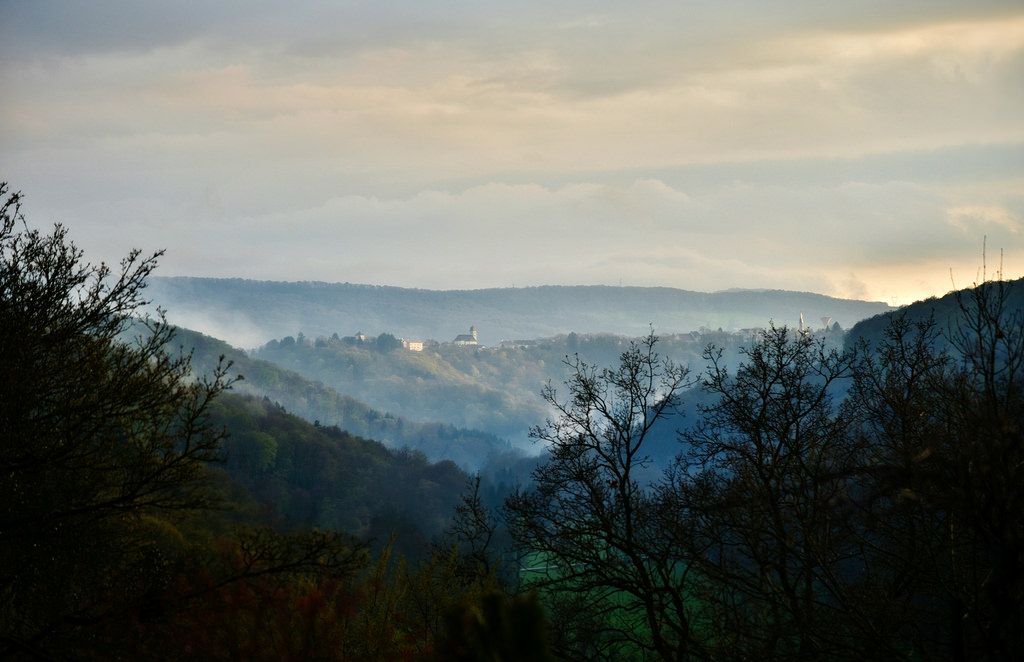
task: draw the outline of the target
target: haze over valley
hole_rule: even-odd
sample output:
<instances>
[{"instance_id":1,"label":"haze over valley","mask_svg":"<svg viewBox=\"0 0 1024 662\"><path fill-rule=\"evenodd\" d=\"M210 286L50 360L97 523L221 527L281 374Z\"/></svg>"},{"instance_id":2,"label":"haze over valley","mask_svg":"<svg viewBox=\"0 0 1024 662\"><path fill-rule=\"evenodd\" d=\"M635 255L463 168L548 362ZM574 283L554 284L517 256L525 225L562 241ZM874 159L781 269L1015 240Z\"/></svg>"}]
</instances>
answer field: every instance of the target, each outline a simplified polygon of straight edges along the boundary
<instances>
[{"instance_id":1,"label":"haze over valley","mask_svg":"<svg viewBox=\"0 0 1024 662\"><path fill-rule=\"evenodd\" d=\"M1024 8L1020 0L861 0L857 2L705 0L339 1L0 0L0 660L330 662L811 662L1016 660L1024 646Z\"/></svg>"},{"instance_id":2,"label":"haze over valley","mask_svg":"<svg viewBox=\"0 0 1024 662\"><path fill-rule=\"evenodd\" d=\"M475 327L480 345L495 346L503 341L530 340L575 332L642 336L652 327L661 334L684 333L706 329L730 331L767 327L770 321L780 325L799 326L802 314L808 326L820 327L823 316L847 329L860 320L892 309L885 303L838 299L812 293L758 290L705 293L665 288L560 286L452 291L437 291L353 284L266 282L245 280L153 277L146 294L168 312L173 322L231 342L242 349L263 346L267 341L301 333L312 338L319 336L389 333L410 340L448 342Z\"/></svg>"}]
</instances>

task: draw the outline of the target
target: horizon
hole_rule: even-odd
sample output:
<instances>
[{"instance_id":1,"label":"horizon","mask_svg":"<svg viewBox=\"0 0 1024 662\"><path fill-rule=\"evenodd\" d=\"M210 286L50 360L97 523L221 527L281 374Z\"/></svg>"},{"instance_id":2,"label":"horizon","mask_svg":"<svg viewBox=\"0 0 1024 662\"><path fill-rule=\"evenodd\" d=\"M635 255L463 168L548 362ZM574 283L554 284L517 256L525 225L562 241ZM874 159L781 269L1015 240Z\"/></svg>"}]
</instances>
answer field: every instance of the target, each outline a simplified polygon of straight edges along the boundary
<instances>
[{"instance_id":1,"label":"horizon","mask_svg":"<svg viewBox=\"0 0 1024 662\"><path fill-rule=\"evenodd\" d=\"M787 0L766 7L744 1L590 3L404 2L370 5L306 0L284 7L215 0L195 9L167 0L144 3L116 0L79 5L41 0L0 6L0 176L25 196L23 211L32 228L63 223L89 261L116 264L135 247L147 253L166 248L156 276L365 283L441 291L558 285L660 287L693 291L780 290L902 305L966 287L998 270L1007 281L1024 276L1024 8L1015 0L824 3Z\"/></svg>"},{"instance_id":2,"label":"horizon","mask_svg":"<svg viewBox=\"0 0 1024 662\"><path fill-rule=\"evenodd\" d=\"M231 278L159 277L151 279L147 310L162 309L171 323L246 348L260 347L271 340L301 333L310 338L352 334L356 328L372 337L384 332L408 339L434 339L441 342L476 327L483 345L494 346L505 340L550 338L571 333L640 337L652 332L668 336L715 328L731 333L775 325L790 327L817 327L816 320L829 319L847 330L866 318L894 311L887 303L834 298L817 293L786 290L737 290L708 293L677 288L603 285L573 286L552 285L471 290L430 290L355 283L328 283L320 281L269 281Z\"/></svg>"},{"instance_id":3,"label":"horizon","mask_svg":"<svg viewBox=\"0 0 1024 662\"><path fill-rule=\"evenodd\" d=\"M472 288L420 288L386 284L344 281L328 281L312 279L296 280L284 280L237 277L219 277L182 275L166 276L155 273L151 278L162 279L190 279L235 280L266 283L291 284L310 284L319 285L401 289L416 291L435 292L474 292L498 290L556 288L602 288L643 289L666 289L699 294L716 294L738 292L781 292L801 294L809 294L844 300L886 304L894 308L900 307L881 300L856 299L836 296L809 290L799 290L772 288L750 288L734 287L716 290L697 290L681 287L658 285L605 284L597 283L568 285L555 283L519 286L515 285ZM941 297L957 290L951 289L936 296Z\"/></svg>"}]
</instances>

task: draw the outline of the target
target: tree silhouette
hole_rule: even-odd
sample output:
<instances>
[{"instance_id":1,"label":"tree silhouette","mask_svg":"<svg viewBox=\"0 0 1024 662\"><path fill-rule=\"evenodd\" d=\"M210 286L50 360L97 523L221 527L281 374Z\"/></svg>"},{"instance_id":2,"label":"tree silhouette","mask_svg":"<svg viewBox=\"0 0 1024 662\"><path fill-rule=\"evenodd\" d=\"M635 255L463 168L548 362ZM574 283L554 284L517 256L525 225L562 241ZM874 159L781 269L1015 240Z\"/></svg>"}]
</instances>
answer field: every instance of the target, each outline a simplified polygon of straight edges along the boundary
<instances>
[{"instance_id":1,"label":"tree silhouette","mask_svg":"<svg viewBox=\"0 0 1024 662\"><path fill-rule=\"evenodd\" d=\"M49 235L28 228L20 212L21 194L10 193L4 183L0 195L0 421L0 652L47 656L73 646L77 632L166 585L184 550L181 536L174 527L180 516L211 505L202 468L217 459L222 431L208 424L206 413L212 399L231 384L226 365L219 365L209 378L191 375L188 354L171 355L166 349L174 333L161 316L137 319L146 280L161 253L146 257L134 250L117 269L83 262L82 254L68 239L66 229L58 224Z\"/></svg>"},{"instance_id":2,"label":"tree silhouette","mask_svg":"<svg viewBox=\"0 0 1024 662\"><path fill-rule=\"evenodd\" d=\"M685 659L691 644L691 615L685 594L690 576L682 553L664 527L664 515L657 491L645 483L650 477L643 443L656 422L676 406L678 393L688 382L688 370L660 357L655 348L658 338L652 333L623 352L617 368L600 370L577 359L566 361L573 374L566 383L568 397L564 401L550 384L542 393L559 417L532 431L532 436L547 443L551 458L533 472L533 485L512 495L506 502L506 518L512 535L527 553L524 580L548 598L555 633L551 644L557 653L575 659L616 659L634 649L646 650L664 659Z\"/></svg>"},{"instance_id":3,"label":"tree silhouette","mask_svg":"<svg viewBox=\"0 0 1024 662\"><path fill-rule=\"evenodd\" d=\"M506 501L506 520L525 557L524 584L535 588L551 613L553 649L569 659L954 660L1011 660L1024 648L1024 320L1010 285L996 279L957 294L948 328L896 314L878 342L839 351L824 338L772 326L741 354L738 367L726 366L721 351L709 346L700 386L704 392L696 421L681 434L680 454L660 478L647 469L643 445L655 421L669 410L688 381L686 371L659 360L652 335L623 354L618 368L599 370L578 360L569 362L568 400L559 400L551 386L543 393L558 417L533 434L549 444L550 459L534 471L534 484Z\"/></svg>"}]
</instances>

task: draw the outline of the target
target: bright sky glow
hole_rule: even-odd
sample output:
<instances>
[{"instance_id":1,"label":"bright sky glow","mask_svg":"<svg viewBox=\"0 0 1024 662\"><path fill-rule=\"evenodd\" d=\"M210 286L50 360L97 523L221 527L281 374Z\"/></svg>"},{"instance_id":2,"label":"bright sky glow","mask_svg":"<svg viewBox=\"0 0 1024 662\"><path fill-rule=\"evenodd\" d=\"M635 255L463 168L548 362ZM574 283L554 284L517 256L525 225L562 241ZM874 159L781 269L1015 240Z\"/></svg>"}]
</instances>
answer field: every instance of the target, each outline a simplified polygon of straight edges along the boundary
<instances>
[{"instance_id":1,"label":"bright sky glow","mask_svg":"<svg viewBox=\"0 0 1024 662\"><path fill-rule=\"evenodd\" d=\"M0 4L0 177L27 195L24 211L35 226L63 221L91 260L117 261L132 248L167 249L159 274L355 282L444 289L560 284L656 285L708 291L737 287L794 289L901 304L976 281L987 242L989 273L1002 261L1006 278L1024 276L1024 8L1016 0L822 3L809 0L649 2L318 2L272 3L103 0L87 3L14 0Z\"/></svg>"}]
</instances>

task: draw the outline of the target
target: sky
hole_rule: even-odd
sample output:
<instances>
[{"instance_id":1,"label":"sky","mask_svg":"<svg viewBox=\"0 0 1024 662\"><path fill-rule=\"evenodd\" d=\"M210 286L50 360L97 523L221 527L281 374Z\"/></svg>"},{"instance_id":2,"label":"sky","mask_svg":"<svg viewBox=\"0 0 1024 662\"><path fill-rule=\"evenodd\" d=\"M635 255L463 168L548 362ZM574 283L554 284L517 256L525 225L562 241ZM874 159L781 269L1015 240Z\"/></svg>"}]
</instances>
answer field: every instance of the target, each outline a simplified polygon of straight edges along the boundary
<instances>
[{"instance_id":1,"label":"sky","mask_svg":"<svg viewBox=\"0 0 1024 662\"><path fill-rule=\"evenodd\" d=\"M491 0L293 1L0 0L0 179L26 195L22 211L33 228L63 223L90 261L116 263L132 249L166 250L156 274L363 283L434 289L467 289L561 284L661 286L703 291L744 288L790 289L900 304L963 287L1001 271L1004 278L1024 277L1024 4L1017 0L861 0L854 2L731 0L500 2Z\"/></svg>"}]
</instances>

